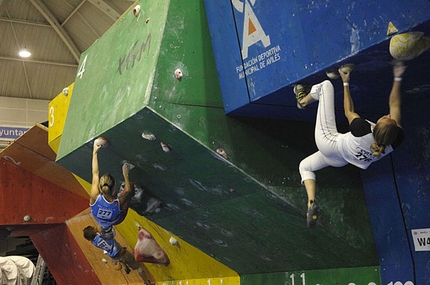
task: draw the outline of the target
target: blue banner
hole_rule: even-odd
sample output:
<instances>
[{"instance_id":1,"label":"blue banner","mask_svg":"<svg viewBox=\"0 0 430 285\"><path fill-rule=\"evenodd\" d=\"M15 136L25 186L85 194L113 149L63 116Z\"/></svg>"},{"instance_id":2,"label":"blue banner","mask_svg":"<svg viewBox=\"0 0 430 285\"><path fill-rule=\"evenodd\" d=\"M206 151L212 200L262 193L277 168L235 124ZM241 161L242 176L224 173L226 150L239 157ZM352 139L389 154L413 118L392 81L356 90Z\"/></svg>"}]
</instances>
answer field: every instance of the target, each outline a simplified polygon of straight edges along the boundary
<instances>
[{"instance_id":1,"label":"blue banner","mask_svg":"<svg viewBox=\"0 0 430 285\"><path fill-rule=\"evenodd\" d=\"M26 132L29 128L21 127L2 126L0 126L0 139L4 139L11 140L16 139Z\"/></svg>"}]
</instances>

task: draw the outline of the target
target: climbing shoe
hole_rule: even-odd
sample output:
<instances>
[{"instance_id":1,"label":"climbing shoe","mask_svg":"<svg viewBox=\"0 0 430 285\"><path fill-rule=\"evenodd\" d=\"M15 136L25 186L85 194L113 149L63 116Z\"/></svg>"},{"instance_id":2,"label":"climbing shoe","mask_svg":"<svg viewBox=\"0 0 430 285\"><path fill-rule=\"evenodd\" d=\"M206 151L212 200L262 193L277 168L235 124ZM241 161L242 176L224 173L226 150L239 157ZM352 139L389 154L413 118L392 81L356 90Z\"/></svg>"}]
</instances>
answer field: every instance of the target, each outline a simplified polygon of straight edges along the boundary
<instances>
[{"instance_id":1,"label":"climbing shoe","mask_svg":"<svg viewBox=\"0 0 430 285\"><path fill-rule=\"evenodd\" d=\"M307 214L307 226L310 228L314 228L316 225L319 214L319 208L315 200L313 201L311 201L311 205L309 209L308 207Z\"/></svg>"},{"instance_id":2,"label":"climbing shoe","mask_svg":"<svg viewBox=\"0 0 430 285\"><path fill-rule=\"evenodd\" d=\"M302 99L308 95L310 90L310 86L301 84L299 84L294 86L293 91L296 96L297 103L297 107L300 109L304 109L305 107L300 102Z\"/></svg>"}]
</instances>

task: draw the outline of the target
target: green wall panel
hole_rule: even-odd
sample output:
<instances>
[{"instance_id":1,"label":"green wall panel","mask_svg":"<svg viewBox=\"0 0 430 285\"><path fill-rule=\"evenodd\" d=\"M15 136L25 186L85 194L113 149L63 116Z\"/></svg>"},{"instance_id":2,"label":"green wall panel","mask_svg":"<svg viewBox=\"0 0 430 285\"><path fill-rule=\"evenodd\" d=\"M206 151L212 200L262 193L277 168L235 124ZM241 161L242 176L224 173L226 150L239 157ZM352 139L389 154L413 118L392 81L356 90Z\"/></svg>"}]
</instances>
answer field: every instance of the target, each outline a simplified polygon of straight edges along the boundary
<instances>
[{"instance_id":1,"label":"green wall panel","mask_svg":"<svg viewBox=\"0 0 430 285\"><path fill-rule=\"evenodd\" d=\"M166 228L174 228L178 235L187 239L190 243L208 253L218 260L242 274L260 273L281 271L287 268L291 270L325 268L336 268L347 264L351 266L361 266L365 264L376 264L372 250L362 248L358 249L353 247L343 239L320 229L314 230L307 229L303 222L303 217L300 212L288 205L273 194L266 192L261 192L216 203L198 208L191 211L182 212L173 217L165 218L154 218L155 222Z\"/></svg>"},{"instance_id":2,"label":"green wall panel","mask_svg":"<svg viewBox=\"0 0 430 285\"><path fill-rule=\"evenodd\" d=\"M364 267L360 268L344 268L328 270L296 271L292 271L267 274L260 274L241 276L241 285L277 284L292 285L307 285L328 284L332 285L341 284L356 285L354 284L367 285L372 285L381 284L380 273L380 267Z\"/></svg>"},{"instance_id":3,"label":"green wall panel","mask_svg":"<svg viewBox=\"0 0 430 285\"><path fill-rule=\"evenodd\" d=\"M154 87L149 105L165 116L176 115L177 111L164 108L163 102L174 103L184 105L190 105L223 108L219 84L212 46L208 29L205 9L203 1L172 1L170 4L162 41L160 48L160 54L157 63L157 71L154 77ZM174 77L175 69L180 69L183 77L179 80Z\"/></svg>"},{"instance_id":4,"label":"green wall panel","mask_svg":"<svg viewBox=\"0 0 430 285\"><path fill-rule=\"evenodd\" d=\"M143 1L139 3L142 7L138 17L134 17L132 11L129 11L114 24L104 35L82 54L73 92L58 153L58 158L62 157L98 135L114 126L143 108L147 105L150 95L160 47L170 1L166 0L153 2Z\"/></svg>"}]
</instances>

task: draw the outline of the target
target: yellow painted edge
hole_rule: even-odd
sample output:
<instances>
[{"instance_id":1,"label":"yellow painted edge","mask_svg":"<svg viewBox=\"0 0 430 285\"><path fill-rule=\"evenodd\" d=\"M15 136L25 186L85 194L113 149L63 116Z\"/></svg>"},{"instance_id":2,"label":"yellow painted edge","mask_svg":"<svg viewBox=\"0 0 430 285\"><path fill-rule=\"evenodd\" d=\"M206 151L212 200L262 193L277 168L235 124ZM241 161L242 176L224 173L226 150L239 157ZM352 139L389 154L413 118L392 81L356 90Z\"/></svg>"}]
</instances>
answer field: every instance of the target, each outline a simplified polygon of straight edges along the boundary
<instances>
[{"instance_id":1,"label":"yellow painted edge","mask_svg":"<svg viewBox=\"0 0 430 285\"><path fill-rule=\"evenodd\" d=\"M192 279L179 280L163 281L157 281L157 285L239 285L240 283L240 278L238 277L216 277L212 278Z\"/></svg>"},{"instance_id":2,"label":"yellow painted edge","mask_svg":"<svg viewBox=\"0 0 430 285\"><path fill-rule=\"evenodd\" d=\"M85 180L78 176L72 173L73 175L83 187L87 192L89 194L90 194L91 186L91 184Z\"/></svg>"}]
</instances>

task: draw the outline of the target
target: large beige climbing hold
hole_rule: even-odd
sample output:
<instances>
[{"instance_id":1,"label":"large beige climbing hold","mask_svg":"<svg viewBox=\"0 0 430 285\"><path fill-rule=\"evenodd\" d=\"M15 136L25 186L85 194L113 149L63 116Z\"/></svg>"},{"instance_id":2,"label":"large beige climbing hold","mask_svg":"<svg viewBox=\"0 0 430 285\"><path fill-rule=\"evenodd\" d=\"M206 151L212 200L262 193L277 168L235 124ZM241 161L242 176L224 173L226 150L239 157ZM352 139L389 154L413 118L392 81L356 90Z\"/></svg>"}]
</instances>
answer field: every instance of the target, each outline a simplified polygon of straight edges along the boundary
<instances>
[{"instance_id":1,"label":"large beige climbing hold","mask_svg":"<svg viewBox=\"0 0 430 285\"><path fill-rule=\"evenodd\" d=\"M404 61L413 59L417 57L430 48L430 38L425 36L423 32L406 32L408 33L403 33L393 36L390 41L389 51L393 58Z\"/></svg>"}]
</instances>

